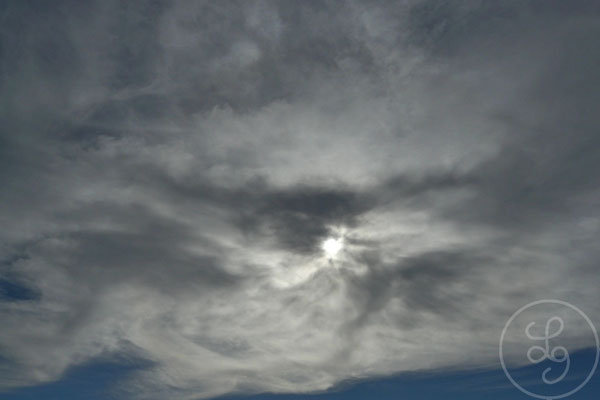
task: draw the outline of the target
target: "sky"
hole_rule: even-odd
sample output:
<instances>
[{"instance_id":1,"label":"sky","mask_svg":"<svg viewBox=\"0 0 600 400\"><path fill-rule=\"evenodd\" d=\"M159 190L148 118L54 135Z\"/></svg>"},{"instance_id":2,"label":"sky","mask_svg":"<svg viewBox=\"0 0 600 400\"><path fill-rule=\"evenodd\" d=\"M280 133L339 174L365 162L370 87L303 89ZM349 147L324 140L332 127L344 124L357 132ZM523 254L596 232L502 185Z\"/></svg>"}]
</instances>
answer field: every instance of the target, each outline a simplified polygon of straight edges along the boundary
<instances>
[{"instance_id":1,"label":"sky","mask_svg":"<svg viewBox=\"0 0 600 400\"><path fill-rule=\"evenodd\" d=\"M504 374L507 368L529 390L549 390L547 397L591 379L572 399L596 399L600 391L594 326L600 327L599 260L600 214L600 3L594 1L464 0L339 1L3 0L0 9L0 399L239 399L400 399L453 398L526 399ZM570 355L567 379L552 386L536 383L545 367ZM530 351L545 333L546 359L533 364ZM568 302L537 305L510 319L522 307L545 298Z\"/></svg>"}]
</instances>

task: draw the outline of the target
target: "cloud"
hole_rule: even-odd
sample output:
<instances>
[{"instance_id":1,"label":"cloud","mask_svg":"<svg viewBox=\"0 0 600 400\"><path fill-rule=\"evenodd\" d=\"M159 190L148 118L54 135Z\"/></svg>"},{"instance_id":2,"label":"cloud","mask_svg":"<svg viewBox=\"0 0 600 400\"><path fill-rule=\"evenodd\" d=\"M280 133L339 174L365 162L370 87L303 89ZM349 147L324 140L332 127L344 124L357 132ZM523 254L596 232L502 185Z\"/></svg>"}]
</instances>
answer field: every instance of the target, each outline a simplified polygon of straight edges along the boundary
<instances>
[{"instance_id":1,"label":"cloud","mask_svg":"<svg viewBox=\"0 0 600 400\"><path fill-rule=\"evenodd\" d=\"M596 72L600 10L589 3L449 3L433 1L396 3L188 2L64 2L55 5L10 3L2 10L0 84L0 205L0 319L0 386L8 388L58 380L68 368L106 356L143 358L149 362L116 384L118 393L131 398L206 398L232 392L307 392L327 389L343 381L424 369L497 367L497 342L504 323L520 306L540 298L561 298L579 306L595 321L600 317L597 295L598 179L597 112L599 79ZM345 246L333 261L322 253L321 243L329 237L343 237ZM574 331L570 339L582 345L582 332Z\"/></svg>"}]
</instances>

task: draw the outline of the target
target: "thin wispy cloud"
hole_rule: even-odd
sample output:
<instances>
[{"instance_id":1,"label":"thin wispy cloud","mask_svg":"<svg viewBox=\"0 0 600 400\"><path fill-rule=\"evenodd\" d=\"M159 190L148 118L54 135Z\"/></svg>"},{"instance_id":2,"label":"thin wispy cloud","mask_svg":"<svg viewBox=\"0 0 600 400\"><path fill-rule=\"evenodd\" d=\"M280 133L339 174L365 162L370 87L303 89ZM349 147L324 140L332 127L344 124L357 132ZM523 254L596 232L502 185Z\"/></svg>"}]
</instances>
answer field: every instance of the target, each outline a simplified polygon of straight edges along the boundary
<instances>
[{"instance_id":1,"label":"thin wispy cloud","mask_svg":"<svg viewBox=\"0 0 600 400\"><path fill-rule=\"evenodd\" d=\"M7 1L0 8L0 351L0 388L7 389L57 380L70 368L107 356L141 358L148 364L115 383L115 390L128 397L197 399L232 393L281 392L302 393L327 389L345 381L429 369L485 367L497 364L499 335L507 318L524 303L549 296L577 303L593 320L600 318L598 265L600 140L598 135L600 10L593 2L445 2L441 1L359 2L226 1L222 2L161 1L35 2ZM322 247L327 239L339 240L340 250L329 254ZM577 344L579 331L569 338Z\"/></svg>"}]
</instances>

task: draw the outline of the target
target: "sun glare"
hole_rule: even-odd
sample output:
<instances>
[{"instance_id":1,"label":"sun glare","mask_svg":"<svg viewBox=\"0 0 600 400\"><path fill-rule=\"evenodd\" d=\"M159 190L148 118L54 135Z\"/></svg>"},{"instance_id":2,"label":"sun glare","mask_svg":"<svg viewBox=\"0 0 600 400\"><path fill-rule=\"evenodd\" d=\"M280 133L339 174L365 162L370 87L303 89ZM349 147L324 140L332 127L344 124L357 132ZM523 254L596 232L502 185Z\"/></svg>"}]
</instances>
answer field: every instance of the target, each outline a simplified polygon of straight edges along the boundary
<instances>
[{"instance_id":1,"label":"sun glare","mask_svg":"<svg viewBox=\"0 0 600 400\"><path fill-rule=\"evenodd\" d=\"M323 242L322 247L326 254L329 258L332 258L337 255L337 254L342 248L342 239L329 238Z\"/></svg>"}]
</instances>

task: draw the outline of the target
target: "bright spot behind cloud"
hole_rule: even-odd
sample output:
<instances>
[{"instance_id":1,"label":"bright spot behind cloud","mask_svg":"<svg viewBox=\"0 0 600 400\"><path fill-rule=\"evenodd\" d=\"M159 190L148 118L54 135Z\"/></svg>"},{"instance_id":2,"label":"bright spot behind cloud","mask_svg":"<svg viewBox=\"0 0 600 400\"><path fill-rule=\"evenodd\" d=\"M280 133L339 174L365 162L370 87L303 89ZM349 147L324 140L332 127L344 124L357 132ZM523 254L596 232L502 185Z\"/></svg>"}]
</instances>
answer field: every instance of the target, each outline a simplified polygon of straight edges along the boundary
<instances>
[{"instance_id":1,"label":"bright spot behind cloud","mask_svg":"<svg viewBox=\"0 0 600 400\"><path fill-rule=\"evenodd\" d=\"M340 250L341 250L343 246L342 239L328 238L328 239L324 241L322 247L326 254L329 258L335 257Z\"/></svg>"}]
</instances>

